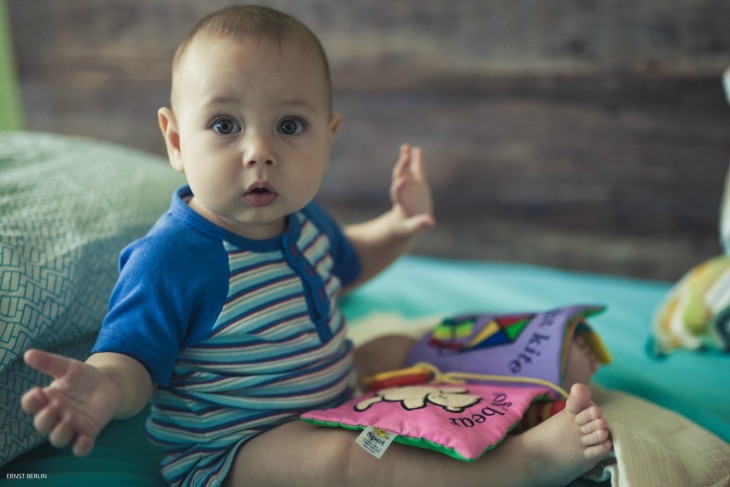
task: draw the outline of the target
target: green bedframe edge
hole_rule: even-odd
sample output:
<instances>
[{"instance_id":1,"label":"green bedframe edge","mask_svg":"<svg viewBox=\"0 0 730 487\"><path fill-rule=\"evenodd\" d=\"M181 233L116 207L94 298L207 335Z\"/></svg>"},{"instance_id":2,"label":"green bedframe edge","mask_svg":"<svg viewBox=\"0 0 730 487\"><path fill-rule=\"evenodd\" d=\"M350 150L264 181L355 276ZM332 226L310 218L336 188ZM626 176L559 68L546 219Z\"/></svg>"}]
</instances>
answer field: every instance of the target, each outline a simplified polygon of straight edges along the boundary
<instances>
[{"instance_id":1,"label":"green bedframe edge","mask_svg":"<svg viewBox=\"0 0 730 487\"><path fill-rule=\"evenodd\" d=\"M15 58L13 54L13 49L7 5L5 0L0 0L0 131L21 130L23 126L22 106L16 73Z\"/></svg>"}]
</instances>

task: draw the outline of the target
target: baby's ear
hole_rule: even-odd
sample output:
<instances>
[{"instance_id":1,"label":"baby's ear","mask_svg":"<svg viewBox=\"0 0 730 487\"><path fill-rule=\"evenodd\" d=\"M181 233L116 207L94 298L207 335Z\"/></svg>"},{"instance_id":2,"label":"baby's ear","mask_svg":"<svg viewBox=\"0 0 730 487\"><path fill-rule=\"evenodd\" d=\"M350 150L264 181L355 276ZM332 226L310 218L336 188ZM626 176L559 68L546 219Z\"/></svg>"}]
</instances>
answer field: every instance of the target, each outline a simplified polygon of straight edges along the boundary
<instances>
[{"instance_id":1,"label":"baby's ear","mask_svg":"<svg viewBox=\"0 0 730 487\"><path fill-rule=\"evenodd\" d=\"M179 132L175 115L171 108L163 107L158 110L158 121L166 146L169 160L172 167L178 172L184 172L184 168L182 162L180 147L180 141Z\"/></svg>"},{"instance_id":2,"label":"baby's ear","mask_svg":"<svg viewBox=\"0 0 730 487\"><path fill-rule=\"evenodd\" d=\"M338 113L332 113L330 117L329 128L329 132L331 139L336 134L340 126L341 120L341 115Z\"/></svg>"}]
</instances>

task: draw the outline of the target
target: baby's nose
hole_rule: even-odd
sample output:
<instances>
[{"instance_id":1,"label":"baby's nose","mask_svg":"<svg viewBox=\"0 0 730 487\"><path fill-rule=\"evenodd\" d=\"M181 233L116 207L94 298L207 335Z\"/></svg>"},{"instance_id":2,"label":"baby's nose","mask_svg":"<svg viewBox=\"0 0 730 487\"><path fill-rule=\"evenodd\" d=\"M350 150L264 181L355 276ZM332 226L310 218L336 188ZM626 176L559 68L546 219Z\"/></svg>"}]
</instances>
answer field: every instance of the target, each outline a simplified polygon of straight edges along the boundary
<instances>
[{"instance_id":1,"label":"baby's nose","mask_svg":"<svg viewBox=\"0 0 730 487\"><path fill-rule=\"evenodd\" d=\"M264 135L251 134L248 147L244 155L244 165L247 167L252 167L260 165L272 166L276 164L276 159L272 147L271 141Z\"/></svg>"},{"instance_id":2,"label":"baby's nose","mask_svg":"<svg viewBox=\"0 0 730 487\"><path fill-rule=\"evenodd\" d=\"M253 158L248 158L245 162L246 167L252 167L261 164L269 166L274 166L275 162L273 158L251 157Z\"/></svg>"}]
</instances>

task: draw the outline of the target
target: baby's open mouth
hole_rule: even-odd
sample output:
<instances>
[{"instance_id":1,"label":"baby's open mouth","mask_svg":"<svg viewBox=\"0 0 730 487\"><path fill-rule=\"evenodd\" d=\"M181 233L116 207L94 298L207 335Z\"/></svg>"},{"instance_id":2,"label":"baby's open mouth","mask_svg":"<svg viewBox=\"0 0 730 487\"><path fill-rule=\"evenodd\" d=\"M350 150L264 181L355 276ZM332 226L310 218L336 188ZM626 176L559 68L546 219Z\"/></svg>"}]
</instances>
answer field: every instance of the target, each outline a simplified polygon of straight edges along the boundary
<instances>
[{"instance_id":1,"label":"baby's open mouth","mask_svg":"<svg viewBox=\"0 0 730 487\"><path fill-rule=\"evenodd\" d=\"M258 184L253 186L245 193L244 198L247 202L253 206L260 207L268 206L276 200L278 196L276 192L266 184Z\"/></svg>"}]
</instances>

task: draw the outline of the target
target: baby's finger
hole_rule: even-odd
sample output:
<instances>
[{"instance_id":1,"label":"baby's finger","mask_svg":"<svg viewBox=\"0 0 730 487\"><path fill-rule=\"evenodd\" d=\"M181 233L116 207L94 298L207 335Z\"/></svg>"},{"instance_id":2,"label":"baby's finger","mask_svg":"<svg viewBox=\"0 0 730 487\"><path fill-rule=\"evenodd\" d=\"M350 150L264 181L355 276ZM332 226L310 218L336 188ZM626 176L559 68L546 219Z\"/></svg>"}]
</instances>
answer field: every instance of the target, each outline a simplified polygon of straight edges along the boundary
<instances>
[{"instance_id":1,"label":"baby's finger","mask_svg":"<svg viewBox=\"0 0 730 487\"><path fill-rule=\"evenodd\" d=\"M73 454L79 457L83 457L87 455L92 451L94 444L94 439L88 435L80 435L76 440L73 447Z\"/></svg>"},{"instance_id":2,"label":"baby's finger","mask_svg":"<svg viewBox=\"0 0 730 487\"><path fill-rule=\"evenodd\" d=\"M49 401L48 398L41 388L37 387L25 393L21 399L21 408L27 413L32 414L36 413L48 405Z\"/></svg>"},{"instance_id":3,"label":"baby's finger","mask_svg":"<svg viewBox=\"0 0 730 487\"><path fill-rule=\"evenodd\" d=\"M407 144L402 144L400 147L399 158L393 170L393 176L394 178L398 177L403 174L410 164L411 154L411 147Z\"/></svg>"},{"instance_id":4,"label":"baby's finger","mask_svg":"<svg viewBox=\"0 0 730 487\"><path fill-rule=\"evenodd\" d=\"M64 418L54 427L49 436L49 442L54 446L58 448L62 448L69 445L74 436L71 425L71 421L67 418Z\"/></svg>"},{"instance_id":5,"label":"baby's finger","mask_svg":"<svg viewBox=\"0 0 730 487\"><path fill-rule=\"evenodd\" d=\"M34 427L39 433L44 434L48 433L54 429L59 420L59 414L56 408L53 403L44 408L34 417L33 424Z\"/></svg>"},{"instance_id":6,"label":"baby's finger","mask_svg":"<svg viewBox=\"0 0 730 487\"><path fill-rule=\"evenodd\" d=\"M57 378L62 377L68 370L73 361L65 357L34 349L31 349L24 353L24 360L27 365L47 375Z\"/></svg>"},{"instance_id":7,"label":"baby's finger","mask_svg":"<svg viewBox=\"0 0 730 487\"><path fill-rule=\"evenodd\" d=\"M408 179L402 176L395 179L391 188L391 198L394 203L399 204L403 204L408 186Z\"/></svg>"},{"instance_id":8,"label":"baby's finger","mask_svg":"<svg viewBox=\"0 0 730 487\"><path fill-rule=\"evenodd\" d=\"M411 164L411 173L418 178L422 177L424 173L423 164L423 150L417 146L412 148L412 158L413 160Z\"/></svg>"}]
</instances>

